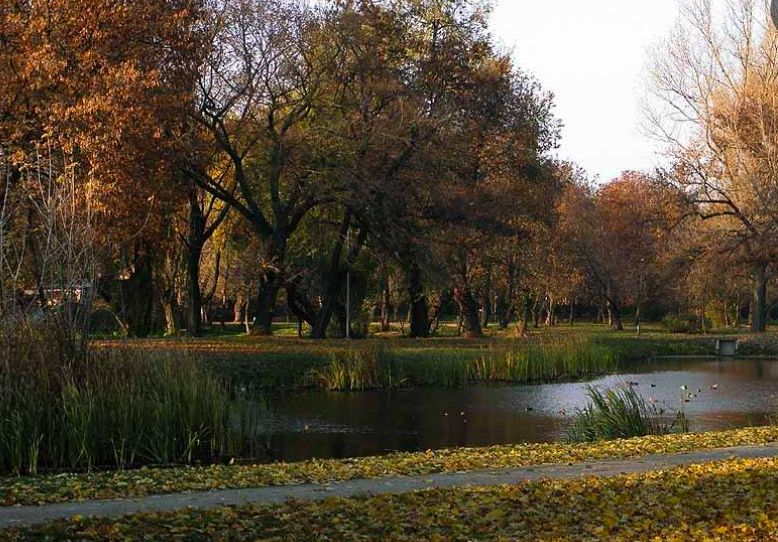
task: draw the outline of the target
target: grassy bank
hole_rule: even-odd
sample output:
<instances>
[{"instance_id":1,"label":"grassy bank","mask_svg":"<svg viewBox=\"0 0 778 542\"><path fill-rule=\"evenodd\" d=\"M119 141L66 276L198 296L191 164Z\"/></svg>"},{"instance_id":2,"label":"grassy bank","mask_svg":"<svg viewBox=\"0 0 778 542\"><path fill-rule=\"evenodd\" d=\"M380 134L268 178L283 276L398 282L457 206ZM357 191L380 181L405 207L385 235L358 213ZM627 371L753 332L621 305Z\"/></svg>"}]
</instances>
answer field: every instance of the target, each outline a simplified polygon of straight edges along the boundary
<instances>
[{"instance_id":1,"label":"grassy bank","mask_svg":"<svg viewBox=\"0 0 778 542\"><path fill-rule=\"evenodd\" d=\"M653 436L606 442L574 444L528 444L470 449L437 450L420 453L405 453L376 457L341 460L313 460L297 463L285 463L269 465L222 465L198 468L164 468L17 478L0 478L0 505L31 504L141 496L174 492L326 482L362 478L382 478L395 476L467 471L608 459L636 458L658 453L681 453L726 447L769 444L778 441L778 427L764 427L711 433Z\"/></svg>"},{"instance_id":2,"label":"grassy bank","mask_svg":"<svg viewBox=\"0 0 778 542\"><path fill-rule=\"evenodd\" d=\"M404 387L460 387L471 383L492 382L524 383L582 379L617 371L647 358L674 355L710 355L713 351L713 338L650 333L640 337L629 334L611 334L591 325L545 331L527 339L494 338L481 340L452 339L433 339L417 341L398 339L373 339L351 342L340 340L317 341L284 337L265 339L232 336L198 340L186 339L102 342L97 345L105 349L176 350L194 351L203 355L210 369L236 386L265 390L300 390L318 388L337 390L355 390Z\"/></svg>"},{"instance_id":3,"label":"grassy bank","mask_svg":"<svg viewBox=\"0 0 778 542\"><path fill-rule=\"evenodd\" d=\"M713 339L681 336L642 337L590 333L588 329L579 333L543 334L528 340L498 339L471 341L456 339L434 339L423 341L376 339L357 342L329 341L322 343L291 339L275 339L263 342L241 341L209 342L206 350L198 341L183 342L182 347L208 352L208 363L213 370L230 381L260 389L306 389L321 388L336 391L350 391L407 387L458 387L479 383L529 383L584 379L615 372L651 357L681 355L710 355L713 351ZM154 346L165 348L164 343Z\"/></svg>"},{"instance_id":4,"label":"grassy bank","mask_svg":"<svg viewBox=\"0 0 778 542\"><path fill-rule=\"evenodd\" d=\"M132 515L118 520L79 519L23 530L9 530L1 534L6 540L125 540L129 538L193 540L336 540L340 541L391 540L465 541L476 540L556 541L560 540L685 541L729 540L742 542L774 540L778 534L778 495L774 486L778 473L778 459L731 461L691 466L668 471L611 478L540 482L494 488L461 488L357 499L329 499L322 502L293 502L282 505L255 505L199 511L186 510L173 513Z\"/></svg>"}]
</instances>

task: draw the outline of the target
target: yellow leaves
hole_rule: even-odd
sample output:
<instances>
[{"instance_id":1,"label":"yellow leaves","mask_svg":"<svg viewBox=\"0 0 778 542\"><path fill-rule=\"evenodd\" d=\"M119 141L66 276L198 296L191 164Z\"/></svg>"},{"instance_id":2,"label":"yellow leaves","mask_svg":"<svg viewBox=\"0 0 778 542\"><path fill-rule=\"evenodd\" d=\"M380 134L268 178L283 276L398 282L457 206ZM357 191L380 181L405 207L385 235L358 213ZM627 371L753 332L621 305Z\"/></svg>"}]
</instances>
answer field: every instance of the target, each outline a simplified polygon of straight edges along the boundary
<instances>
[{"instance_id":1,"label":"yellow leaves","mask_svg":"<svg viewBox=\"0 0 778 542\"><path fill-rule=\"evenodd\" d=\"M635 458L647 455L681 453L718 448L765 444L778 441L778 427L762 427L720 432L646 437L589 444L532 444L470 449L456 449L394 454L385 456L342 460L317 460L269 465L216 466L201 468L142 469L134 471L48 476L33 478L0 478L0 506L139 496L175 492L307 483L320 483L361 478L381 478L404 475L423 475L435 473L514 468L544 464L563 464L615 458ZM572 488L583 491L582 500L597 497L585 492L585 485ZM516 494L521 503L526 503L525 496ZM666 513L661 510L657 512L659 520ZM598 505L594 501L586 506Z\"/></svg>"},{"instance_id":2,"label":"yellow leaves","mask_svg":"<svg viewBox=\"0 0 778 542\"><path fill-rule=\"evenodd\" d=\"M778 474L778 459L710 463L666 471L604 479L596 478L542 482L492 488L464 488L355 499L328 499L319 503L298 501L276 506L258 505L201 511L188 510L167 514L140 514L112 521L84 519L79 522L62 522L30 530L10 532L9 539L52 539L115 540L142 536L147 539L205 539L322 541L327 540L458 541L481 540L531 541L535 542L607 540L628 542L655 541L716 541L759 542L778 539L778 495L774 489Z\"/></svg>"}]
</instances>

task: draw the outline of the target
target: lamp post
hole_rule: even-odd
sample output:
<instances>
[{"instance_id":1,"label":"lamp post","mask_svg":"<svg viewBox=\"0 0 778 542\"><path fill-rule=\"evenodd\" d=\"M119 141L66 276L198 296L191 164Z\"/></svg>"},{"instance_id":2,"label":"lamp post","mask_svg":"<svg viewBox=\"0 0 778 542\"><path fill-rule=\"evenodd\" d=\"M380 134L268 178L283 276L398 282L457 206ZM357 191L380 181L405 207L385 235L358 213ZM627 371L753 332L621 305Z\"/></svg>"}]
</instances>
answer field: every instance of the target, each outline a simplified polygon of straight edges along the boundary
<instances>
[{"instance_id":1,"label":"lamp post","mask_svg":"<svg viewBox=\"0 0 778 542\"><path fill-rule=\"evenodd\" d=\"M348 228L346 236L347 271L346 278L346 339L351 340L351 309L350 305L351 299L351 288L350 265L348 261L348 256L351 250L350 233L350 228Z\"/></svg>"}]
</instances>

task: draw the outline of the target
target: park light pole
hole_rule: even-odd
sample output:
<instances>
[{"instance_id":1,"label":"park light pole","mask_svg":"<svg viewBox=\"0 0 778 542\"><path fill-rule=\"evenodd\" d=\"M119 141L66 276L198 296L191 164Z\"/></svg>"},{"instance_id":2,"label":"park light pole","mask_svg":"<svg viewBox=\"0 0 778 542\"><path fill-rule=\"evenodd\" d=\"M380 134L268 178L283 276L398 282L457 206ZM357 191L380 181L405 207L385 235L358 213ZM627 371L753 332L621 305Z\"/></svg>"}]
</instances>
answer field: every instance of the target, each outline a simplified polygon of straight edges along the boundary
<instances>
[{"instance_id":1,"label":"park light pole","mask_svg":"<svg viewBox=\"0 0 778 542\"><path fill-rule=\"evenodd\" d=\"M350 235L350 228L348 228L346 236L347 274L346 275L346 339L351 340L351 310L350 306L351 298L351 281L350 264L348 260L351 248Z\"/></svg>"}]
</instances>

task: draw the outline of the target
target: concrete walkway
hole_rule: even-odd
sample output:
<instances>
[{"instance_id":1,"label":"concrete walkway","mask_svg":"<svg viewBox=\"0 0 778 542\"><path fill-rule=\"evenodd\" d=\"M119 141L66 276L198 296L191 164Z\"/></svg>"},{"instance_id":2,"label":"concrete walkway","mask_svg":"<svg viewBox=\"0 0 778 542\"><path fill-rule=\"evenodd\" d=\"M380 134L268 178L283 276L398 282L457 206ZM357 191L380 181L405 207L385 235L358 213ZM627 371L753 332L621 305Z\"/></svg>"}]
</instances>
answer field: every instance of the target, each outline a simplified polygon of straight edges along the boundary
<instances>
[{"instance_id":1,"label":"concrete walkway","mask_svg":"<svg viewBox=\"0 0 778 542\"><path fill-rule=\"evenodd\" d=\"M479 487L514 485L522 482L544 479L571 479L587 476L610 477L632 473L639 473L736 458L749 459L778 457L778 443L769 446L730 448L685 454L655 455L633 460L611 460L563 465L546 465L522 468L420 476L409 476L381 479L363 479L319 485L280 486L170 494L136 498L88 501L36 506L0 507L0 529L15 526L26 526L79 516L115 517L142 512L163 512L188 508L199 509L260 503L271 504L282 503L290 499L321 500L331 497L351 497L403 493L426 489L474 486Z\"/></svg>"}]
</instances>

